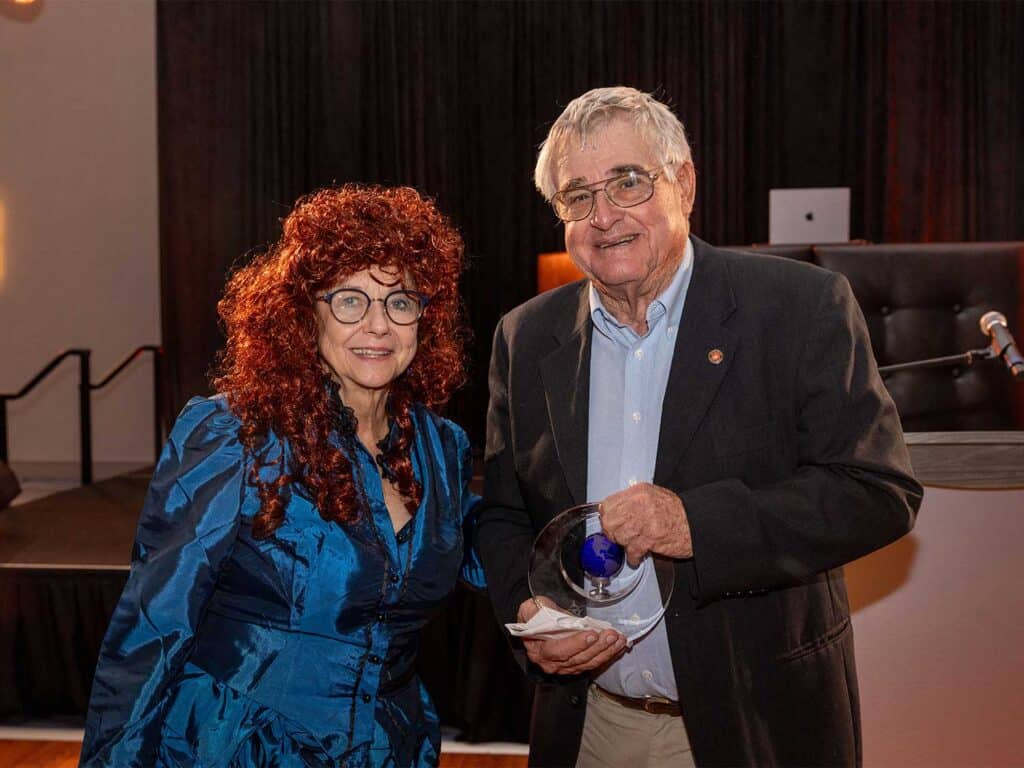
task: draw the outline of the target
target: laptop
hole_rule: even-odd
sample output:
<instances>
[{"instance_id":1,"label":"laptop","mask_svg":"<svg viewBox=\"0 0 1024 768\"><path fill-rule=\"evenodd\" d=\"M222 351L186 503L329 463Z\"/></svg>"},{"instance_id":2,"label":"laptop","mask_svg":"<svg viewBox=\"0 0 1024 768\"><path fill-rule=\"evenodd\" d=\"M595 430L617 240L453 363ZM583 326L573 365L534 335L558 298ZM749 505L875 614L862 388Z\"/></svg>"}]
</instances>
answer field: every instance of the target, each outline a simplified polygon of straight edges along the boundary
<instances>
[{"instance_id":1,"label":"laptop","mask_svg":"<svg viewBox=\"0 0 1024 768\"><path fill-rule=\"evenodd\" d=\"M813 188L769 189L769 243L802 244L839 243L849 241L850 188Z\"/></svg>"}]
</instances>

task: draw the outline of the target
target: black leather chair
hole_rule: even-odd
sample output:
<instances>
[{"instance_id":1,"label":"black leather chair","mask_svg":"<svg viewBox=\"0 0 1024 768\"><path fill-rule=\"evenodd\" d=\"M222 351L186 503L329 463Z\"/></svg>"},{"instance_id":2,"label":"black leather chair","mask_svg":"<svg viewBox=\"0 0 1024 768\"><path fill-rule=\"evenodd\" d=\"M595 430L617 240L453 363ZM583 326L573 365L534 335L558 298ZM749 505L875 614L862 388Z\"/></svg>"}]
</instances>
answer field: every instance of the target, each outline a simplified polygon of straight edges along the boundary
<instances>
[{"instance_id":1,"label":"black leather chair","mask_svg":"<svg viewBox=\"0 0 1024 768\"><path fill-rule=\"evenodd\" d=\"M900 244L869 244L859 241L846 244L742 246L739 250L797 259L845 274L867 320L874 353L880 366L945 356L988 346L989 339L980 332L978 321L984 312L997 309L1007 317L1011 329L1024 336L1024 311L1022 307L1024 242ZM1004 430L1024 427L1024 388L1015 385L998 360L963 366L896 372L885 376L886 384L898 406L905 431Z\"/></svg>"},{"instance_id":2,"label":"black leather chair","mask_svg":"<svg viewBox=\"0 0 1024 768\"><path fill-rule=\"evenodd\" d=\"M1012 330L1020 329L1020 266L1024 258L1024 242L952 243L849 246L814 246L815 264L846 275L867 319L875 356L880 366L948 355L988 346L989 340L979 329L979 319L988 310L998 310L1007 317ZM974 365L898 372L887 375L886 383L899 408L905 431L978 430L1012 429L1015 425L1015 385L999 360Z\"/></svg>"}]
</instances>

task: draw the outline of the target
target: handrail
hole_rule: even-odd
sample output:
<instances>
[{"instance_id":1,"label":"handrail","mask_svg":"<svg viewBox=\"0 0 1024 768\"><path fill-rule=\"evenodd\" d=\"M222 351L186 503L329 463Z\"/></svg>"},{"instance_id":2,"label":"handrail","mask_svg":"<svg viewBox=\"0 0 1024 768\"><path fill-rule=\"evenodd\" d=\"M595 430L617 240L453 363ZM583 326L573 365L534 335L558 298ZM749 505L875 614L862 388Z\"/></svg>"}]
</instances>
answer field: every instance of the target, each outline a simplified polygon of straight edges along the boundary
<instances>
[{"instance_id":1,"label":"handrail","mask_svg":"<svg viewBox=\"0 0 1024 768\"><path fill-rule=\"evenodd\" d=\"M151 352L153 356L153 422L154 462L158 461L162 450L163 442L163 390L162 386L164 347L156 345L141 345L129 354L101 380L95 384L90 384L90 390L97 390L104 387L132 362L145 352Z\"/></svg>"},{"instance_id":2,"label":"handrail","mask_svg":"<svg viewBox=\"0 0 1024 768\"><path fill-rule=\"evenodd\" d=\"M144 345L137 348L126 357L99 382L91 384L90 367L91 350L86 348L71 348L60 353L46 365L25 385L15 393L0 393L0 461L8 461L7 420L7 401L21 398L30 392L67 357L75 356L79 357L79 408L81 481L83 485L91 484L93 476L91 392L105 386L141 354L148 351L153 353L154 429L154 454L158 460L162 446L163 429L162 368L163 348L155 345Z\"/></svg>"},{"instance_id":3,"label":"handrail","mask_svg":"<svg viewBox=\"0 0 1024 768\"><path fill-rule=\"evenodd\" d=\"M79 391L80 453L81 479L83 485L91 483L92 479L91 404L88 385L91 350L83 348L71 348L59 354L34 376L31 380L16 393L0 394L0 461L8 462L7 427L7 401L21 398L30 392L67 357L74 356L79 357Z\"/></svg>"},{"instance_id":4,"label":"handrail","mask_svg":"<svg viewBox=\"0 0 1024 768\"><path fill-rule=\"evenodd\" d=\"M19 399L30 392L54 369L67 357L76 355L80 357L84 356L87 357L91 354L91 350L80 348L69 348L56 356L26 384L16 393L0 394L0 398L7 400L14 400Z\"/></svg>"},{"instance_id":5,"label":"handrail","mask_svg":"<svg viewBox=\"0 0 1024 768\"><path fill-rule=\"evenodd\" d=\"M90 384L90 390L97 390L106 386L113 378L138 357L142 353L148 351L153 352L155 358L163 354L163 348L156 345L142 345L129 354L99 382L95 384Z\"/></svg>"}]
</instances>

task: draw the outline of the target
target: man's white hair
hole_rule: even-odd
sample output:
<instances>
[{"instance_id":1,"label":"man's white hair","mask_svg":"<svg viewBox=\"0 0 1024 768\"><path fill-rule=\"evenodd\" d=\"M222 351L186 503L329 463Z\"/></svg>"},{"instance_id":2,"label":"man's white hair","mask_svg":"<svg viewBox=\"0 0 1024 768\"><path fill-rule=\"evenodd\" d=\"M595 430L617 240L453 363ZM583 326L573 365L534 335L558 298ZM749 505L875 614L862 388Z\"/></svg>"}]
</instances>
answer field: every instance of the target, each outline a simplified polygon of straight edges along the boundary
<instances>
[{"instance_id":1,"label":"man's white hair","mask_svg":"<svg viewBox=\"0 0 1024 768\"><path fill-rule=\"evenodd\" d=\"M649 94L630 87L617 86L593 89L572 100L554 123L540 148L534 174L535 186L549 202L557 191L557 177L559 154L568 140L576 140L581 148L586 144L588 137L602 129L614 118L623 117L631 121L635 129L656 154L668 180L674 182L676 170L683 164L691 160L691 152L683 125L667 106Z\"/></svg>"}]
</instances>

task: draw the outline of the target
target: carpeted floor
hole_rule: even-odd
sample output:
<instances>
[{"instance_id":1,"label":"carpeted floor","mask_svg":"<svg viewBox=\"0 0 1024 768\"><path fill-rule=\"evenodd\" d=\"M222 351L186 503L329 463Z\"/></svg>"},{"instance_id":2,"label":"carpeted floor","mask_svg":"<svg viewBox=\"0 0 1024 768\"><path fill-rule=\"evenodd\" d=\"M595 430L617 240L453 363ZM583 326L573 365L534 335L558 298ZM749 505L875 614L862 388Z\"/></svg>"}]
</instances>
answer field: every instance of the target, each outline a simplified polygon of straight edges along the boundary
<instances>
[{"instance_id":1,"label":"carpeted floor","mask_svg":"<svg viewBox=\"0 0 1024 768\"><path fill-rule=\"evenodd\" d=\"M0 512L0 568L33 569L48 569L127 570L136 526L151 474L151 468L97 482L92 485L65 490L22 503Z\"/></svg>"}]
</instances>

